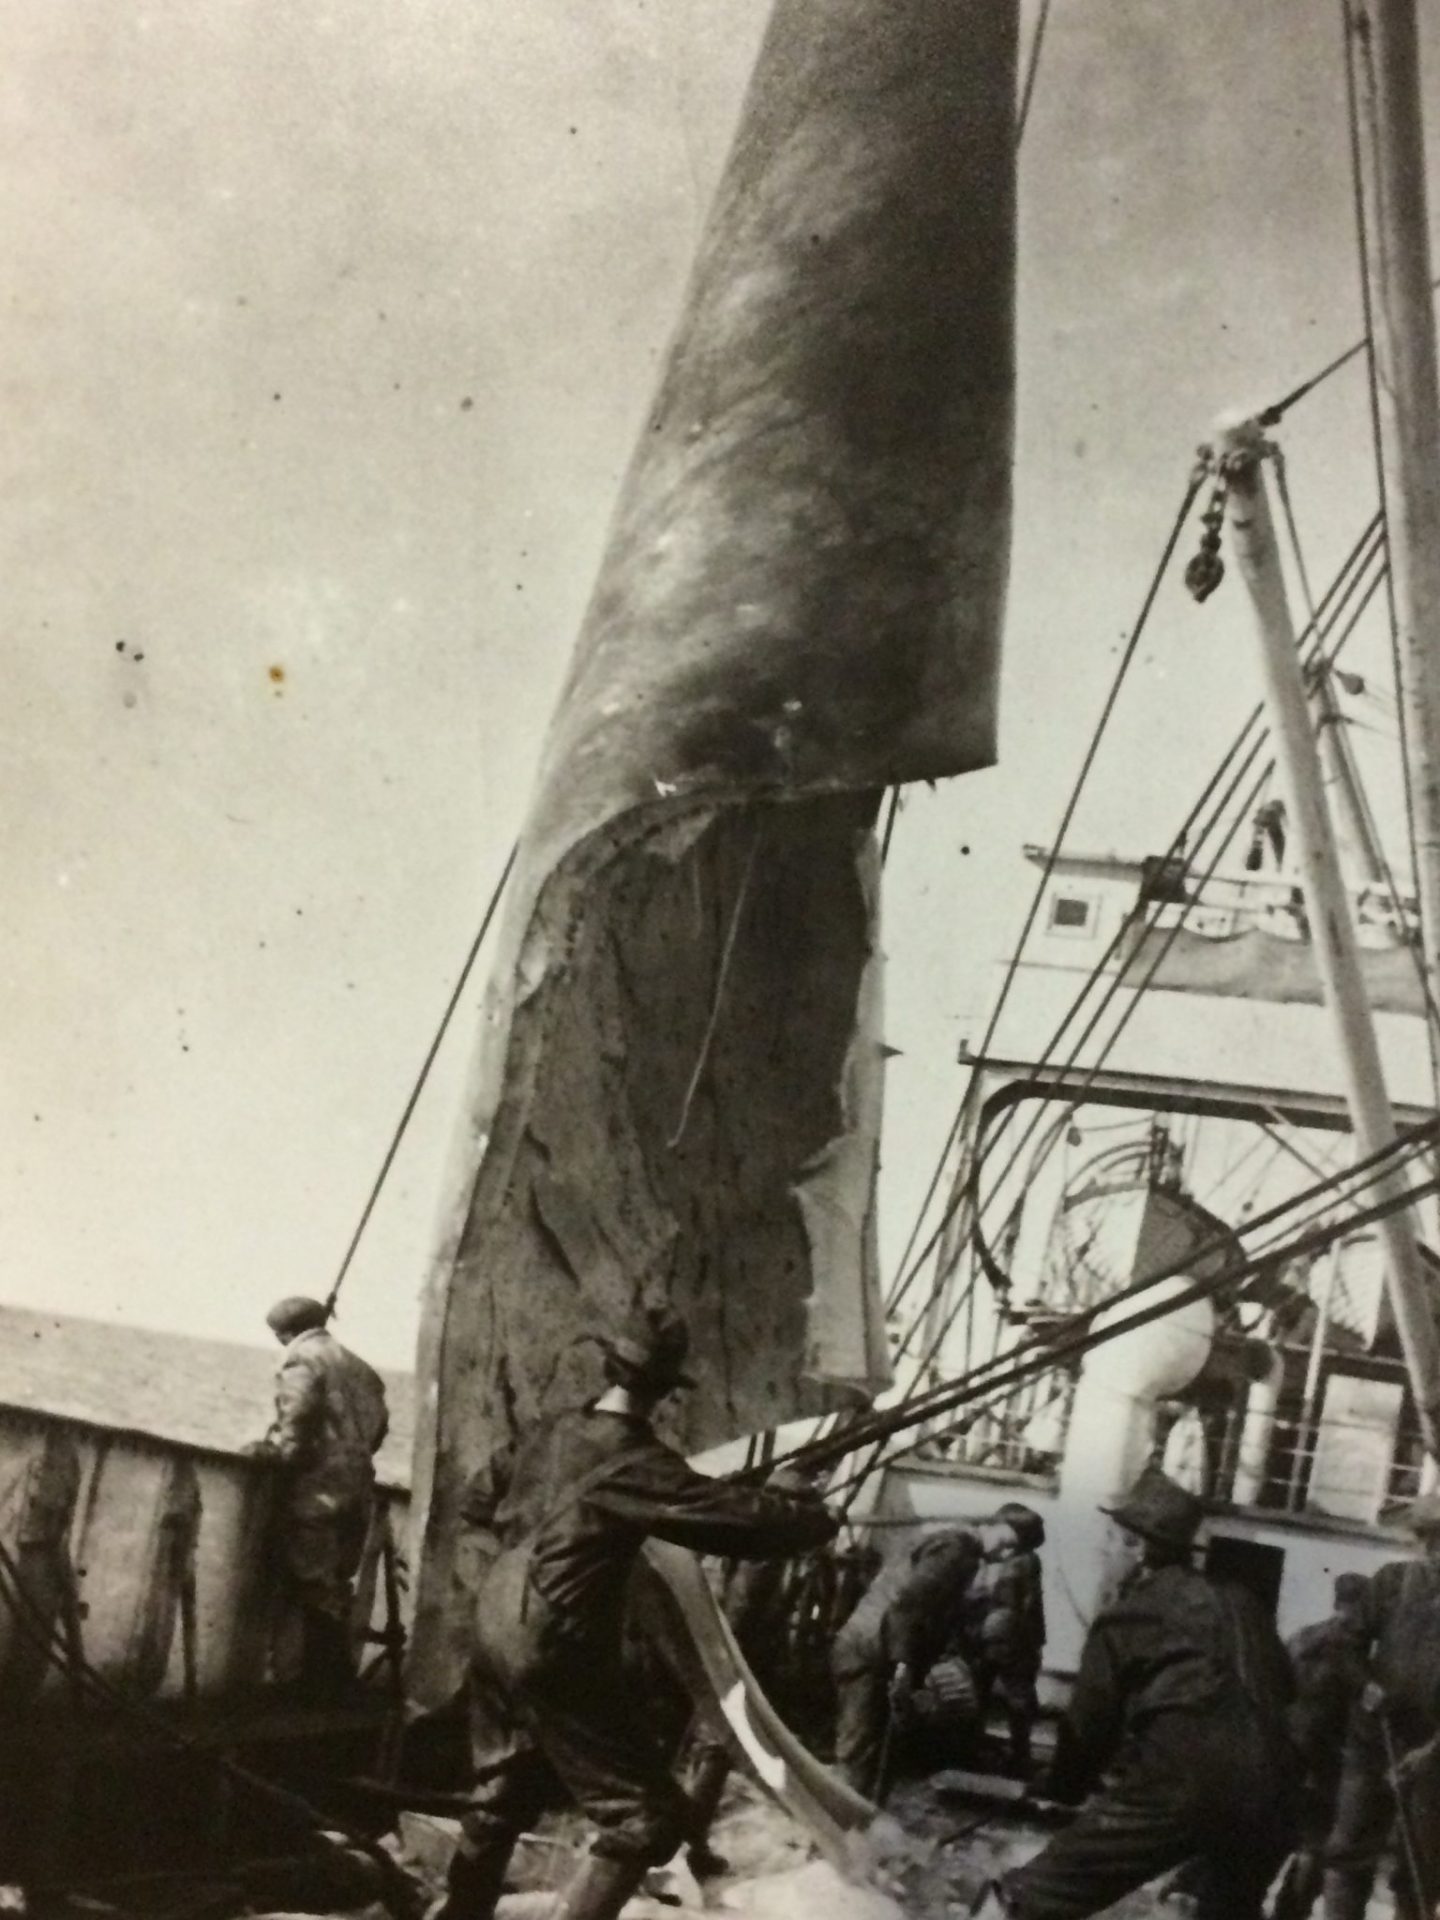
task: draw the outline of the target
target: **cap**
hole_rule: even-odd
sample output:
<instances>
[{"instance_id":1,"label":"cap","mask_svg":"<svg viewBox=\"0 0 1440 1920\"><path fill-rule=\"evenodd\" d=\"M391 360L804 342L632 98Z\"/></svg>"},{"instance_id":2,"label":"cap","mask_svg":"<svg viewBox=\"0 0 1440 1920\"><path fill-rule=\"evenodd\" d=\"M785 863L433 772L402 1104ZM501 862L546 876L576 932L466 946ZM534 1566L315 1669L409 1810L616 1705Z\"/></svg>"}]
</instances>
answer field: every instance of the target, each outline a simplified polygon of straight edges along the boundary
<instances>
[{"instance_id":1,"label":"cap","mask_svg":"<svg viewBox=\"0 0 1440 1920\"><path fill-rule=\"evenodd\" d=\"M1005 1502L996 1511L993 1517L995 1521L1005 1523L1013 1530L1022 1549L1028 1551L1038 1549L1044 1542L1046 1534L1043 1518L1036 1510L1020 1502Z\"/></svg>"},{"instance_id":2,"label":"cap","mask_svg":"<svg viewBox=\"0 0 1440 1920\"><path fill-rule=\"evenodd\" d=\"M326 1309L321 1302L306 1296L287 1296L275 1304L266 1315L266 1323L276 1335L295 1334L324 1327L327 1318Z\"/></svg>"},{"instance_id":3,"label":"cap","mask_svg":"<svg viewBox=\"0 0 1440 1920\"><path fill-rule=\"evenodd\" d=\"M1181 1549L1189 1549L1204 1515L1203 1503L1154 1465L1145 1469L1118 1506L1101 1509L1127 1530L1154 1544Z\"/></svg>"}]
</instances>

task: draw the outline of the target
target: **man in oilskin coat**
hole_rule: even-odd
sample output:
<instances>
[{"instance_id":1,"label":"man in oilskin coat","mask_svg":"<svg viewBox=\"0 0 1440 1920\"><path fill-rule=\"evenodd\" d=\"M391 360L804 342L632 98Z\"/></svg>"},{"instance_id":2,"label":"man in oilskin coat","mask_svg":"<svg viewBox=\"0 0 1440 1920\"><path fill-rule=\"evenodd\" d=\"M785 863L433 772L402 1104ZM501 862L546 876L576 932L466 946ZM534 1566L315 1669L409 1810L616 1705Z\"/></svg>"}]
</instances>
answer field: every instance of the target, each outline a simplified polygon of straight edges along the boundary
<instances>
[{"instance_id":1,"label":"man in oilskin coat","mask_svg":"<svg viewBox=\"0 0 1440 1920\"><path fill-rule=\"evenodd\" d=\"M1019 1920L1083 1920L1168 1870L1190 1862L1185 1884L1196 1900L1197 1920L1259 1920L1266 1890L1292 1843L1295 1758L1284 1719L1291 1685L1285 1652L1259 1604L1244 1590L1212 1581L1189 1564L1202 1511L1198 1500L1152 1466L1112 1514L1140 1562L1092 1625L1060 1733L1048 1791L1060 1801L1090 1796L1074 1821L1029 1862L1003 1877L980 1912L986 1916L1010 1915Z\"/></svg>"},{"instance_id":2,"label":"man in oilskin coat","mask_svg":"<svg viewBox=\"0 0 1440 1920\"><path fill-rule=\"evenodd\" d=\"M649 1416L670 1392L684 1384L685 1326L661 1309L640 1316L605 1345L606 1390L594 1403L544 1422L519 1448L498 1453L472 1480L461 1509L468 1523L492 1528L501 1547L477 1591L470 1687L474 1787L438 1920L491 1920L517 1838L562 1788L599 1829L590 1855L557 1904L555 1920L613 1920L651 1866L668 1861L692 1830L691 1809L646 1727L644 1705L625 1680L624 1621L630 1579L646 1538L655 1537L707 1553L740 1558L803 1553L833 1536L838 1525L818 1498L703 1476L654 1433Z\"/></svg>"},{"instance_id":3,"label":"man in oilskin coat","mask_svg":"<svg viewBox=\"0 0 1440 1920\"><path fill-rule=\"evenodd\" d=\"M1378 1860L1388 1838L1393 1840L1395 1864L1393 1885L1397 1920L1429 1920L1440 1897L1440 1495L1431 1492L1417 1500L1404 1515L1404 1523L1421 1543L1421 1558L1385 1564L1368 1582L1359 1608L1362 1648L1370 1657L1370 1681L1351 1720L1334 1824L1326 1849L1325 1920L1359 1920L1365 1913Z\"/></svg>"},{"instance_id":4,"label":"man in oilskin coat","mask_svg":"<svg viewBox=\"0 0 1440 1920\"><path fill-rule=\"evenodd\" d=\"M303 1637L298 1691L319 1702L341 1696L355 1675L349 1628L354 1583L371 1521L375 1486L373 1457L387 1435L388 1415L384 1385L377 1372L328 1333L326 1308L313 1298L293 1296L280 1300L267 1316L267 1323L284 1350L275 1380L275 1417L264 1438L248 1449L251 1456L274 1461L282 1477L277 1509L278 1547L290 1590L299 1607Z\"/></svg>"}]
</instances>

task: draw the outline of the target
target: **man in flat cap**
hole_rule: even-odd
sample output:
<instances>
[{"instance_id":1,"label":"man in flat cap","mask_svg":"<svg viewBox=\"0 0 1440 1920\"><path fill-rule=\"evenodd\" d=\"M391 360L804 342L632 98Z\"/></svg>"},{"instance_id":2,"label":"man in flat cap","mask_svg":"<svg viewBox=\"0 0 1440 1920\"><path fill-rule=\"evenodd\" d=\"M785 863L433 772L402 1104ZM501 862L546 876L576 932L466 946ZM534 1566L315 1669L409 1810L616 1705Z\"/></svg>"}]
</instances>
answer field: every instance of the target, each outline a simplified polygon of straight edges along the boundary
<instances>
[{"instance_id":1,"label":"man in flat cap","mask_svg":"<svg viewBox=\"0 0 1440 1920\"><path fill-rule=\"evenodd\" d=\"M375 1482L373 1459L389 1428L385 1389L377 1372L328 1333L326 1309L314 1299L292 1295L274 1305L266 1321L284 1350L275 1381L275 1417L264 1438L248 1451L276 1462L282 1478L277 1514L280 1556L302 1621L302 1652L298 1691L317 1702L341 1696L355 1676L349 1629L354 1577L359 1566L372 1513Z\"/></svg>"},{"instance_id":2,"label":"man in flat cap","mask_svg":"<svg viewBox=\"0 0 1440 1920\"><path fill-rule=\"evenodd\" d=\"M1151 1466L1111 1516L1126 1538L1133 1566L1117 1598L1097 1615L1088 1634L1075 1686L1061 1726L1048 1791L1059 1800L1087 1799L1075 1821L1028 1863L1002 1877L981 1912L1027 1920L1082 1920L1171 1869L1190 1863L1186 1886L1195 1898L1197 1920L1259 1920L1266 1890L1292 1844L1292 1791L1297 1764L1284 1719L1290 1688L1288 1663L1272 1625L1248 1592L1213 1581L1190 1564L1202 1508L1193 1496Z\"/></svg>"},{"instance_id":3,"label":"man in flat cap","mask_svg":"<svg viewBox=\"0 0 1440 1920\"><path fill-rule=\"evenodd\" d=\"M517 1448L501 1450L475 1474L461 1503L462 1519L493 1534L499 1548L477 1591L470 1684L473 1787L439 1920L492 1920L515 1842L559 1791L577 1803L598 1831L590 1855L558 1900L553 1920L614 1920L650 1866L666 1862L694 1831L693 1813L648 1729L646 1705L627 1680L623 1649L627 1600L640 1551L651 1537L730 1559L804 1553L834 1536L838 1525L817 1495L701 1475L655 1433L650 1417L669 1393L686 1384L687 1329L663 1307L636 1317L602 1341L606 1389L594 1402L543 1421Z\"/></svg>"},{"instance_id":4,"label":"man in flat cap","mask_svg":"<svg viewBox=\"0 0 1440 1920\"><path fill-rule=\"evenodd\" d=\"M1359 1606L1361 1643L1370 1660L1371 1680L1350 1723L1335 1824L1326 1849L1325 1920L1360 1920L1366 1909L1378 1861L1388 1841L1393 1839L1395 1911L1400 1920L1429 1920L1440 1897L1440 1494L1431 1492L1414 1502L1399 1518L1421 1545L1418 1558L1384 1564L1368 1582Z\"/></svg>"}]
</instances>

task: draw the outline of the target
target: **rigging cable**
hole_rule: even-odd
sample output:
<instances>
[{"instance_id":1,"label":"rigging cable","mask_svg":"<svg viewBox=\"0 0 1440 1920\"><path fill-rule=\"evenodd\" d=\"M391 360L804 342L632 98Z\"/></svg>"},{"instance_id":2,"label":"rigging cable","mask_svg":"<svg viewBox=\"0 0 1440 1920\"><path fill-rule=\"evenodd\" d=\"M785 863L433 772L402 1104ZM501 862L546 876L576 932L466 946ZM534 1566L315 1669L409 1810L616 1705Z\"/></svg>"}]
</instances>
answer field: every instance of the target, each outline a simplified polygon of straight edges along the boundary
<instances>
[{"instance_id":1,"label":"rigging cable","mask_svg":"<svg viewBox=\"0 0 1440 1920\"><path fill-rule=\"evenodd\" d=\"M1407 935L1400 892L1357 770L1350 766L1348 750L1342 736L1336 736L1336 754L1347 766L1352 793L1364 824L1364 829L1394 912L1403 943L1413 964L1434 1056L1440 1025L1440 1015L1420 947ZM1311 621L1314 617L1313 599L1288 481L1286 463L1278 447L1271 457L1283 514L1299 580ZM1412 879L1418 888L1418 864L1413 803L1404 725L1399 731ZM1386 570L1393 672L1399 677L1399 644L1392 577Z\"/></svg>"},{"instance_id":2,"label":"rigging cable","mask_svg":"<svg viewBox=\"0 0 1440 1920\"><path fill-rule=\"evenodd\" d=\"M1240 827L1269 778L1273 762L1262 769L1191 897L1183 903L1179 916L1167 930L1143 979L1133 988L1133 997L1106 1038L1097 1059L1081 1071L1081 1090L1093 1082L1157 976L1199 896L1211 880ZM1059 1092L1067 1092L1066 1079L1075 1066L1081 1050L1120 989L1140 947L1138 942L1117 970L1060 1071ZM1003 1291L1004 1276L996 1269L981 1227L981 1210L978 1203L979 1174L984 1161L976 1161L971 1170L971 1193L973 1206L972 1243L991 1280ZM1225 809L1241 778L1268 737L1268 726L1262 730L1225 798L1220 802L1200 839L1202 845ZM1040 1115L1034 1116L991 1191L999 1190L1014 1169L1040 1122ZM1161 903L1144 931L1156 931Z\"/></svg>"},{"instance_id":3,"label":"rigging cable","mask_svg":"<svg viewBox=\"0 0 1440 1920\"><path fill-rule=\"evenodd\" d=\"M1269 728L1264 722L1264 705L1257 702L1241 727L1234 742L1161 860L1162 868L1178 862L1181 867L1180 879L1194 880L1196 859L1234 800L1240 781L1254 764L1257 755L1269 736ZM1093 969L1085 985L1038 1065L1042 1068L1073 1019L1077 1018L1089 991L1095 987L1108 967L1127 930L1122 929ZM1321 646L1333 636L1339 623L1339 613L1361 575L1358 569L1346 584L1343 593L1337 593L1338 579L1327 598L1331 618L1306 664L1311 669L1322 660ZM1193 845L1189 845L1189 837L1203 808L1213 795L1231 760L1252 732L1256 734L1239 768L1199 829ZM1347 643L1378 585L1378 580L1372 582L1353 611L1329 656L1332 662ZM1272 764L1267 764L1258 782L1246 796L1241 812L1227 834L1227 844L1271 777ZM1132 955L1110 979L1104 998L1106 1002L1113 997L1133 961ZM1159 901L1145 931L1153 931L1158 922L1159 913L1168 902ZM1084 1038L1088 1038L1104 1008L1103 1002L1091 1019ZM1378 545L1361 560L1361 570L1378 551ZM1216 863L1212 861L1210 870L1203 876L1202 885L1211 878ZM1308 626L1301 638L1302 643L1313 635Z\"/></svg>"},{"instance_id":4,"label":"rigging cable","mask_svg":"<svg viewBox=\"0 0 1440 1920\"><path fill-rule=\"evenodd\" d=\"M1181 915L1169 930L1145 977L1135 990L1133 998L1107 1039L1100 1058L1082 1071L1081 1088L1091 1083L1127 1024L1164 961L1194 902L1193 898L1186 902ZM963 1184L958 1181L947 1213L950 1217L965 1198L971 1202L970 1241L988 1275L1003 1291L1007 1278L996 1267L980 1226L980 1207L978 1201L978 1182L983 1159L973 1156L968 1180ZM1131 963L1140 949L1136 946L1112 979L1099 1005L1092 1013L1086 1027L1075 1044L1061 1072L1062 1081L1074 1066L1079 1053L1118 990ZM955 1324L958 1311L952 1311L943 1322L938 1333L929 1343L924 1355L917 1363L921 1375L932 1366ZM1268 729L1262 729L1259 739L1253 744L1239 773L1231 784L1231 788L1214 812L1202 838L1202 844L1227 806L1231 795L1268 736ZM1030 1123L992 1191L998 1190L1013 1170L1041 1121L1038 1114ZM1209 881L1239 827L1243 812L1232 824L1200 884L1201 890ZM909 1350L910 1342L922 1324L918 1317L906 1331L895 1358L902 1358ZM1354 628L1355 621L1368 603L1368 595L1333 651L1337 653ZM1269 773L1268 766L1252 787L1248 805L1252 805L1255 797ZM1256 723L1262 711L1258 706L1252 713L1240 737ZM1124 927L1111 944L1111 953L1124 933ZM1008 1121L1013 1108L1006 1110L1001 1121ZM925 1254L939 1236L933 1235ZM1108 952L1099 965L1103 967L1109 957ZM1089 984L1093 984L1097 975L1092 973ZM1071 1016L1067 1016L1061 1030L1068 1024ZM1070 1091L1062 1085L1060 1092ZM999 1324L997 1315L997 1338Z\"/></svg>"},{"instance_id":5,"label":"rigging cable","mask_svg":"<svg viewBox=\"0 0 1440 1920\"><path fill-rule=\"evenodd\" d=\"M1332 616L1325 638L1329 638L1339 621L1339 613L1366 567L1379 551L1378 542L1365 553L1378 525L1377 517L1356 544L1322 603L1322 611L1329 609ZM1256 704L1220 764L1162 857L1162 864L1184 858L1186 841L1203 807L1208 801L1248 735L1263 719L1263 705ZM1122 925L1099 958L1071 1007L1052 1036L1036 1066L1043 1069L1073 1023L1080 1015L1086 998L1095 987L1118 952L1128 930ZM966 1183L958 1179L938 1228L931 1235L897 1285L889 1303L892 1311L922 1269L925 1262L941 1241L963 1197ZM1253 764L1260 747L1268 734L1268 729L1262 727L1258 738L1247 751L1241 767L1200 832L1195 851L1205 842L1218 820L1233 800L1239 781ZM1100 1006L1091 1017L1079 1044L1089 1037L1105 1008L1123 983L1130 964L1126 962L1113 974ZM1346 643L1373 595L1378 582L1372 580L1331 653L1331 659L1335 658ZM963 1101L946 1146L947 1157L964 1113ZM1247 804L1253 804L1257 787L1248 798ZM1073 1065L1078 1045L1066 1067ZM1347 581L1344 575L1354 566ZM1016 1152L1023 1150L1024 1141ZM1096 1067L1103 1064L1104 1055ZM1268 775L1268 768L1260 784ZM972 1068L972 1082L976 1069ZM915 1237L912 1233L911 1248Z\"/></svg>"},{"instance_id":6,"label":"rigging cable","mask_svg":"<svg viewBox=\"0 0 1440 1920\"><path fill-rule=\"evenodd\" d=\"M487 905L479 927L404 1108L337 1273L323 1304L326 1323L333 1317L343 1285L360 1242L383 1187L496 912L518 855L518 842L512 846Z\"/></svg>"},{"instance_id":7,"label":"rigging cable","mask_svg":"<svg viewBox=\"0 0 1440 1920\"><path fill-rule=\"evenodd\" d=\"M1017 115L1016 141L1018 145L1023 138L1029 115L1039 66L1040 56L1050 12L1051 0L1040 0L1040 7L1036 25L1031 42L1030 52Z\"/></svg>"},{"instance_id":8,"label":"rigging cable","mask_svg":"<svg viewBox=\"0 0 1440 1920\"><path fill-rule=\"evenodd\" d=\"M1228 1287L1241 1289L1270 1269L1281 1255L1292 1259L1316 1254L1356 1230L1411 1207L1440 1190L1440 1181L1432 1176L1410 1189L1322 1226L1186 1288L1179 1296L1169 1296L1097 1331L1090 1324L1102 1308L1088 1309L1057 1335L1053 1329L1010 1348L983 1367L926 1395L921 1402L905 1403L874 1416L850 1451L874 1442L872 1457L830 1491L839 1492L857 1485L897 1456L883 1453L885 1440L978 1400L988 1400L1036 1376L1083 1357L1093 1348L1140 1328ZM813 1448L807 1458L817 1463L823 1458L834 1459L837 1450L833 1444L822 1452ZM1424 1157L1426 1144L1413 1147L1414 1158ZM799 1447L783 1463L806 1453Z\"/></svg>"},{"instance_id":9,"label":"rigging cable","mask_svg":"<svg viewBox=\"0 0 1440 1920\"><path fill-rule=\"evenodd\" d=\"M1058 1336L1054 1329L1021 1342L964 1377L870 1417L859 1432L826 1442L802 1444L777 1462L836 1460L838 1443L848 1440L847 1453L872 1444L875 1453L832 1492L860 1483L889 1459L880 1457L886 1439L978 1399L987 1398L1083 1355L1097 1346L1228 1288L1239 1288L1271 1271L1279 1259L1312 1255L1362 1227L1377 1222L1440 1191L1440 1180L1432 1178L1275 1245L1268 1244L1208 1279L1195 1282L1178 1295L1164 1298L1115 1323L1095 1331L1091 1325L1099 1314L1140 1293L1153 1289L1161 1280L1186 1277L1180 1267L1143 1279L1110 1299L1074 1315ZM1408 1160L1423 1161L1433 1143L1438 1123L1432 1121L1406 1133L1352 1172L1403 1149ZM1249 1232L1282 1208L1259 1217L1243 1231ZM1185 1262L1192 1265L1198 1256L1192 1251Z\"/></svg>"},{"instance_id":10,"label":"rigging cable","mask_svg":"<svg viewBox=\"0 0 1440 1920\"><path fill-rule=\"evenodd\" d=\"M982 1039L978 1057L983 1058L993 1040L1025 948L1038 917L1042 902L1108 725L1144 633L1161 586L1204 479L1198 466L1192 473L1107 692L1035 888ZM903 1276L961 1128L965 1104L963 1094L897 1268ZM893 1312L903 1300L913 1274L900 1280L885 1304ZM971 1082L979 1070L972 1069Z\"/></svg>"},{"instance_id":11,"label":"rigging cable","mask_svg":"<svg viewBox=\"0 0 1440 1920\"><path fill-rule=\"evenodd\" d=\"M1433 1120L1408 1129L1354 1165L1326 1177L1273 1205L1236 1229L1228 1228L1187 1251L1183 1258L1153 1274L1143 1276L1077 1316L1087 1323L1096 1316L1168 1279L1183 1277L1186 1269L1212 1252L1228 1253L1236 1243L1294 1215L1312 1218L1350 1200L1379 1173L1381 1178L1426 1155L1440 1131L1440 1121ZM949 1389L913 1389L879 1419L909 1415L922 1422L936 1392ZM848 1431L849 1451L859 1451L873 1431L873 1419L868 1417L857 1420ZM966 1375L967 1381L983 1380L998 1362L1007 1361L1017 1349L1010 1349ZM1258 1264L1271 1263L1284 1249L1263 1242L1250 1258ZM878 1445L861 1470L860 1478L882 1464ZM941 1342L935 1343L920 1365L931 1365ZM1396 1204L1412 1204L1422 1191L1417 1189ZM1348 1232L1358 1223L1352 1216L1344 1225ZM1360 1184L1350 1193L1341 1192L1354 1180ZM1000 1322L996 1316L997 1340ZM1300 1210L1310 1208L1308 1217Z\"/></svg>"},{"instance_id":12,"label":"rigging cable","mask_svg":"<svg viewBox=\"0 0 1440 1920\"><path fill-rule=\"evenodd\" d=\"M989 1024L918 1216L901 1261L898 1278L886 1303L892 1313L899 1305L948 1228L958 1201L959 1180L939 1226L911 1262L917 1237L962 1125L971 1087L975 1084L979 1061L985 1058L1000 1013L998 1007ZM1379 551L1377 514L1356 542L1322 601L1321 612L1332 617L1325 637L1332 633L1339 616L1364 571ZM1263 706L1256 704L1161 859L1166 863L1182 857L1190 831L1246 738L1263 717ZM1079 1013L1084 1001L1118 951L1125 933L1123 927L1113 938L1046 1047L1039 1064L1043 1066ZM1022 949L1039 907L1048 872L1037 890L1018 945ZM1334 652L1337 656L1374 591L1373 582ZM1001 1006L1011 984L1021 955L1017 949L1001 987ZM1253 764L1255 748L1248 753L1246 765ZM1222 811L1232 795L1228 794L1219 804Z\"/></svg>"}]
</instances>

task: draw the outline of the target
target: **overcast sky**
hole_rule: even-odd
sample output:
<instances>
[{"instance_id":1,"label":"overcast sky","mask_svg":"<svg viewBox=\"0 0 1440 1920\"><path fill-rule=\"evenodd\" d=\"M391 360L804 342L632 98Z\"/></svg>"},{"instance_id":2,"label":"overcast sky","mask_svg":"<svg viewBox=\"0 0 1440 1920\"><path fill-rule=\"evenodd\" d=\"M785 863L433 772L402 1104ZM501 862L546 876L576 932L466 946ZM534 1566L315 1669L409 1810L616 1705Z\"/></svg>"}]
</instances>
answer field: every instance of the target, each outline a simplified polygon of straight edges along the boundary
<instances>
[{"instance_id":1,"label":"overcast sky","mask_svg":"<svg viewBox=\"0 0 1440 1920\"><path fill-rule=\"evenodd\" d=\"M523 811L530 774L764 22L765 0L154 0L67 0L0 11L3 470L7 693L0 772L6 868L0 939L0 1299L243 1339L279 1292L326 1289ZM1219 407L1271 400L1356 336L1359 314L1337 9L1311 0L1055 0L1021 165L1019 503L998 769L906 806L888 878L890 1102L883 1239L893 1258L960 1087L955 1044L978 1031L990 976L1025 902L1020 846L1049 832L1182 487L1193 448ZM1257 688L1243 600L1233 586L1202 610L1165 595L1075 840L1142 853L1166 839ZM405 1365L480 987L477 980L352 1276L340 1331L379 1361ZM1358 366L1297 412L1285 439L1317 571L1370 512L1374 492Z\"/></svg>"}]
</instances>

